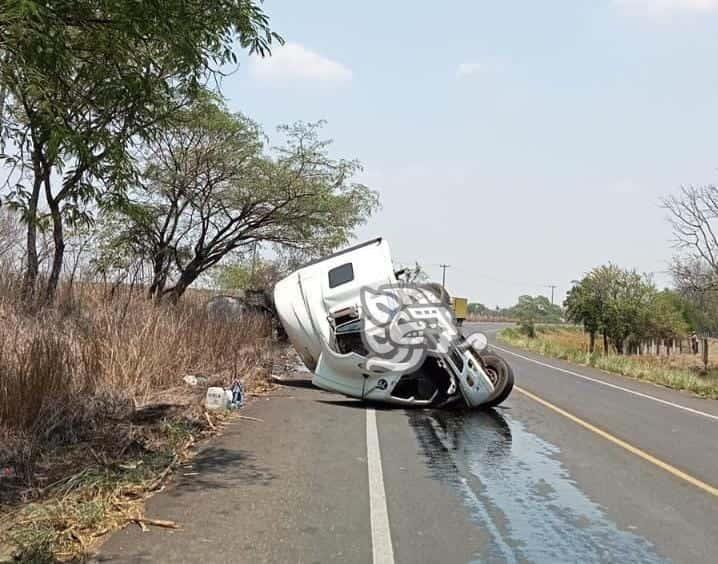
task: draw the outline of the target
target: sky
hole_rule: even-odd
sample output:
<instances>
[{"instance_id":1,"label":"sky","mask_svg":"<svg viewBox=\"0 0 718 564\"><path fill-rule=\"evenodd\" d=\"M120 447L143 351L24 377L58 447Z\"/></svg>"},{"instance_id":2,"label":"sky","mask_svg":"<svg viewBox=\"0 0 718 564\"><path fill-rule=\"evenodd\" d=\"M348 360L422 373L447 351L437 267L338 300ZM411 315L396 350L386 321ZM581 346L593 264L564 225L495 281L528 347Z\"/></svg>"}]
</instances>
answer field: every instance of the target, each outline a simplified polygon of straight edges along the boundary
<instances>
[{"instance_id":1,"label":"sky","mask_svg":"<svg viewBox=\"0 0 718 564\"><path fill-rule=\"evenodd\" d=\"M555 298L558 303L574 281L594 267L609 262L651 274L659 287L671 283L666 269L675 250L661 200L685 185L714 184L718 179L718 158L714 141L718 128L718 0L466 0L442 3L400 0L345 3L327 0L265 0L274 29L288 41L267 60L242 56L239 69L224 80L222 90L231 108L249 115L270 131L278 124L324 119L334 156L360 159L365 168L358 180L379 192L383 208L356 232L356 241L382 236L389 240L394 258L402 263L420 262L434 280L442 278L439 264L447 264L447 289L491 307L512 305L520 294L550 295L549 285L557 286Z\"/></svg>"}]
</instances>

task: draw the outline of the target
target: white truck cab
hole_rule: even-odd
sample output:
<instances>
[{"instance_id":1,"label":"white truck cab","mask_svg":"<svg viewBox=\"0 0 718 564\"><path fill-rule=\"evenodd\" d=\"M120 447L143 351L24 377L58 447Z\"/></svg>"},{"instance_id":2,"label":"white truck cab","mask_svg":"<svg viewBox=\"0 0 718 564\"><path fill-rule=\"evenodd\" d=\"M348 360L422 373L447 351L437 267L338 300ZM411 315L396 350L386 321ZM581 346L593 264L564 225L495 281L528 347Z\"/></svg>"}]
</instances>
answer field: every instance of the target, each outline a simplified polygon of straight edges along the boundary
<instances>
[{"instance_id":1,"label":"white truck cab","mask_svg":"<svg viewBox=\"0 0 718 564\"><path fill-rule=\"evenodd\" d=\"M368 314L363 309L361 297L363 289L399 285L394 269L388 243L380 237L309 263L275 284L274 298L278 316L292 344L305 365L314 373L313 383L321 388L357 398L406 405L445 405L461 401L472 408L481 405L496 405L507 397L513 386L513 375L508 364L496 355L479 353L461 339L447 348L444 354L427 354L420 365L410 370L383 366L368 361L371 356L365 345L363 319Z\"/></svg>"}]
</instances>

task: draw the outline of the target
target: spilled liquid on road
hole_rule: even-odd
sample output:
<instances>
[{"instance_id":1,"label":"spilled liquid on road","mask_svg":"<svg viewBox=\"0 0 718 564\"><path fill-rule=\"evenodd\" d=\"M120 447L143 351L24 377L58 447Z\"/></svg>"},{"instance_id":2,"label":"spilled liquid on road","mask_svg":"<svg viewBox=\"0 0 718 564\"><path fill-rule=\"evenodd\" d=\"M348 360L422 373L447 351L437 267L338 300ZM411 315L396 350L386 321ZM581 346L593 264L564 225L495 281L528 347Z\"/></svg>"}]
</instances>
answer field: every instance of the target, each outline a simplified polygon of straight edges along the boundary
<instances>
[{"instance_id":1,"label":"spilled liquid on road","mask_svg":"<svg viewBox=\"0 0 718 564\"><path fill-rule=\"evenodd\" d=\"M432 477L449 485L461 497L473 520L490 538L488 550L484 547L477 551L477 562L664 562L649 542L637 535L620 529L608 518L603 510L580 490L556 456L560 452L557 447L528 432L520 422L491 411L412 411L408 413Z\"/></svg>"}]
</instances>

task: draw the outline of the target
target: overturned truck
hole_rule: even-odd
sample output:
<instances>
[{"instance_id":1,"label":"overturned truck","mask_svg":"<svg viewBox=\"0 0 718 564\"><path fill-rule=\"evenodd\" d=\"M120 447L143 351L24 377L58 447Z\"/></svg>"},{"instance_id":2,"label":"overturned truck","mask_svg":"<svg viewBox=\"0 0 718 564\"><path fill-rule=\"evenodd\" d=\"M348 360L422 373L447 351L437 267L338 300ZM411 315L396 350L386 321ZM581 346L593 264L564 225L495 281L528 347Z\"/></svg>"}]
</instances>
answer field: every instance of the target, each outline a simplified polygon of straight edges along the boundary
<instances>
[{"instance_id":1,"label":"overturned truck","mask_svg":"<svg viewBox=\"0 0 718 564\"><path fill-rule=\"evenodd\" d=\"M431 406L465 405L471 407L498 405L507 398L513 387L513 372L506 361L486 348L486 340L480 335L464 337L457 326L448 295L440 285L408 283L403 272L394 270L387 241L378 238L347 249L308 264L277 283L273 294L278 316L292 344L307 368L314 373L313 383L321 388L357 398L404 405Z\"/></svg>"}]
</instances>

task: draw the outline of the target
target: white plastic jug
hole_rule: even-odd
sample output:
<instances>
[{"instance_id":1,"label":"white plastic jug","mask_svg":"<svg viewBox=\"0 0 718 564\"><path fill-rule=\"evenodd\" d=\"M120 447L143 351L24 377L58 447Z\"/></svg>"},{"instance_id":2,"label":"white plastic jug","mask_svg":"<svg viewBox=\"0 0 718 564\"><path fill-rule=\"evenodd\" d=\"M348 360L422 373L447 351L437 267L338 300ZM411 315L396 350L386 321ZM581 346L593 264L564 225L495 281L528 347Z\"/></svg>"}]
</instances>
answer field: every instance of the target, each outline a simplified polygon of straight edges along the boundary
<instances>
[{"instance_id":1,"label":"white plastic jug","mask_svg":"<svg viewBox=\"0 0 718 564\"><path fill-rule=\"evenodd\" d=\"M206 398L206 406L208 410L226 409L228 406L227 397L223 388L219 387L209 387L207 391Z\"/></svg>"}]
</instances>

